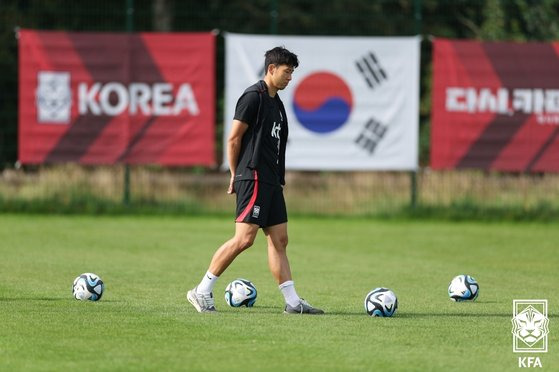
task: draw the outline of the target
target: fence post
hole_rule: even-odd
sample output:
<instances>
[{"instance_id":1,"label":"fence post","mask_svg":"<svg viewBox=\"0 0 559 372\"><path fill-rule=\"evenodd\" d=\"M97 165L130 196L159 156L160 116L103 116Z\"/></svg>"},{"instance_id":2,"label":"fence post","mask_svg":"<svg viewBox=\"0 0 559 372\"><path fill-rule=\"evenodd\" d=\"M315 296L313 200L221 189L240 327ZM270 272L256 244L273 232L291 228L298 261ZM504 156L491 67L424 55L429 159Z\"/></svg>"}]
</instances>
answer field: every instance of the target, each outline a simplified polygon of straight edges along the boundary
<instances>
[{"instance_id":1,"label":"fence post","mask_svg":"<svg viewBox=\"0 0 559 372\"><path fill-rule=\"evenodd\" d=\"M410 171L410 204L411 208L415 209L417 205L417 197L418 193L417 186L417 177L418 169ZM416 35L421 35L422 29L422 0L414 0L414 25ZM421 72L420 74L420 82L421 80Z\"/></svg>"},{"instance_id":2,"label":"fence post","mask_svg":"<svg viewBox=\"0 0 559 372\"><path fill-rule=\"evenodd\" d=\"M124 166L124 171L123 194L123 205L130 205L130 168L129 164L125 163ZM126 0L126 31L129 33L133 32L134 26L134 0Z\"/></svg>"},{"instance_id":3,"label":"fence post","mask_svg":"<svg viewBox=\"0 0 559 372\"><path fill-rule=\"evenodd\" d=\"M411 191L410 204L412 208L416 208L417 204L417 170L415 170L410 172Z\"/></svg>"}]
</instances>

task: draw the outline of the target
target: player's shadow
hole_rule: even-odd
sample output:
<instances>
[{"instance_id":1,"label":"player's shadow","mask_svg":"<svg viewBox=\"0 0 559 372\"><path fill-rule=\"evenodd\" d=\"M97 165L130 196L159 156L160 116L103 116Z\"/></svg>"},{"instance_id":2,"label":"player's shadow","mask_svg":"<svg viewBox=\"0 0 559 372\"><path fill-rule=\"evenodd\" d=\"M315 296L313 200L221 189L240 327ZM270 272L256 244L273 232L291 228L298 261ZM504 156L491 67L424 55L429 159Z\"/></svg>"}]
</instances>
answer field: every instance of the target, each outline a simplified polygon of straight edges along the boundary
<instances>
[{"instance_id":1,"label":"player's shadow","mask_svg":"<svg viewBox=\"0 0 559 372\"><path fill-rule=\"evenodd\" d=\"M263 313L261 314L268 313L272 313L284 310L280 307L276 306L269 306L255 305L254 307L250 307L248 308L243 306L235 308L229 307L224 307L218 308L218 313L220 309L228 309L226 311L222 310L222 312L231 314L244 313L242 312Z\"/></svg>"},{"instance_id":2,"label":"player's shadow","mask_svg":"<svg viewBox=\"0 0 559 372\"><path fill-rule=\"evenodd\" d=\"M366 315L365 311L358 312L346 311L329 311L326 309L324 309L325 313L323 316L361 316Z\"/></svg>"},{"instance_id":3,"label":"player's shadow","mask_svg":"<svg viewBox=\"0 0 559 372\"><path fill-rule=\"evenodd\" d=\"M261 313L273 313L277 314L278 312L282 315L284 310L282 307L274 306L256 306L251 309L247 311L253 311ZM363 316L366 312L338 311L329 311L328 309L324 309L325 313L318 316ZM261 309L264 311L257 311ZM297 315L296 313L292 315ZM241 312L243 311L238 311Z\"/></svg>"}]
</instances>

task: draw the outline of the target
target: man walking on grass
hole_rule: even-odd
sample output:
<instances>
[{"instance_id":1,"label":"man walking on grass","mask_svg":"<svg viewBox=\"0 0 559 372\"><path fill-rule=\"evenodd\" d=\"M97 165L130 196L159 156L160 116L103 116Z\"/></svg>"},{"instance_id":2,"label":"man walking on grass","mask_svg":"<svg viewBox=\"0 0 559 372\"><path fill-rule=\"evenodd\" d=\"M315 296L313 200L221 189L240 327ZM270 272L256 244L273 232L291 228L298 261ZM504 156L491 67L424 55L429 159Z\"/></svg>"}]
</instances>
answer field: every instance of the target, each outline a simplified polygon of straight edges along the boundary
<instances>
[{"instance_id":1,"label":"man walking on grass","mask_svg":"<svg viewBox=\"0 0 559 372\"><path fill-rule=\"evenodd\" d=\"M283 104L276 92L286 88L292 78L293 71L299 65L297 56L283 47L277 47L265 52L265 78L247 89L238 100L231 131L227 143L227 152L231 175L228 192L236 195L236 226L234 236L226 242L214 253L208 270L198 285L187 293L187 300L200 312L216 312L213 288L218 278L240 253L252 245L261 227L267 239L269 268L277 282L285 300L284 314L324 314L322 310L314 307L299 297L295 289L286 250L288 242L286 205L283 194L283 185L285 185L285 154L288 132L287 118Z\"/></svg>"}]
</instances>

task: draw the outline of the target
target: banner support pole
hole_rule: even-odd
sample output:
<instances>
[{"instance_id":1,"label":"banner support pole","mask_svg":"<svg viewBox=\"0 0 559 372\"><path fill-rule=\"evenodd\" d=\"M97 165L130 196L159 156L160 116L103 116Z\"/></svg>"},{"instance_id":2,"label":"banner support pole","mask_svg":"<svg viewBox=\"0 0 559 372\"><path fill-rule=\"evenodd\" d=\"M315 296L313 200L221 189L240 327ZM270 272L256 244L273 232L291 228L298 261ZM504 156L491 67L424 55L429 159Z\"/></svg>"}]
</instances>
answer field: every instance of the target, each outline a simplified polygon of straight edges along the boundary
<instances>
[{"instance_id":1,"label":"banner support pole","mask_svg":"<svg viewBox=\"0 0 559 372\"><path fill-rule=\"evenodd\" d=\"M130 165L126 162L124 163L123 198L123 204L127 206L130 204ZM126 0L126 31L129 33L133 32L134 26L133 20L134 10L134 0Z\"/></svg>"}]
</instances>

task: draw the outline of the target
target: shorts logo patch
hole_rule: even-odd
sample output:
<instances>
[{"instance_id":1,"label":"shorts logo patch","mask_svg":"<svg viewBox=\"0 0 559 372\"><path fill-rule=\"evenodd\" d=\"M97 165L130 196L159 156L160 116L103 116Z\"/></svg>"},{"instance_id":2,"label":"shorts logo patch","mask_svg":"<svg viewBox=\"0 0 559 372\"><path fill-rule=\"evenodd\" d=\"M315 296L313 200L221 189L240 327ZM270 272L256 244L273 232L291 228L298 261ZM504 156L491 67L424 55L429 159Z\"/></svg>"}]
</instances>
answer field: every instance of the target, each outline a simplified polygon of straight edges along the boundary
<instances>
[{"instance_id":1,"label":"shorts logo patch","mask_svg":"<svg viewBox=\"0 0 559 372\"><path fill-rule=\"evenodd\" d=\"M254 218L258 218L259 216L260 211L260 207L257 205L256 204L253 208L253 210L252 217Z\"/></svg>"}]
</instances>

